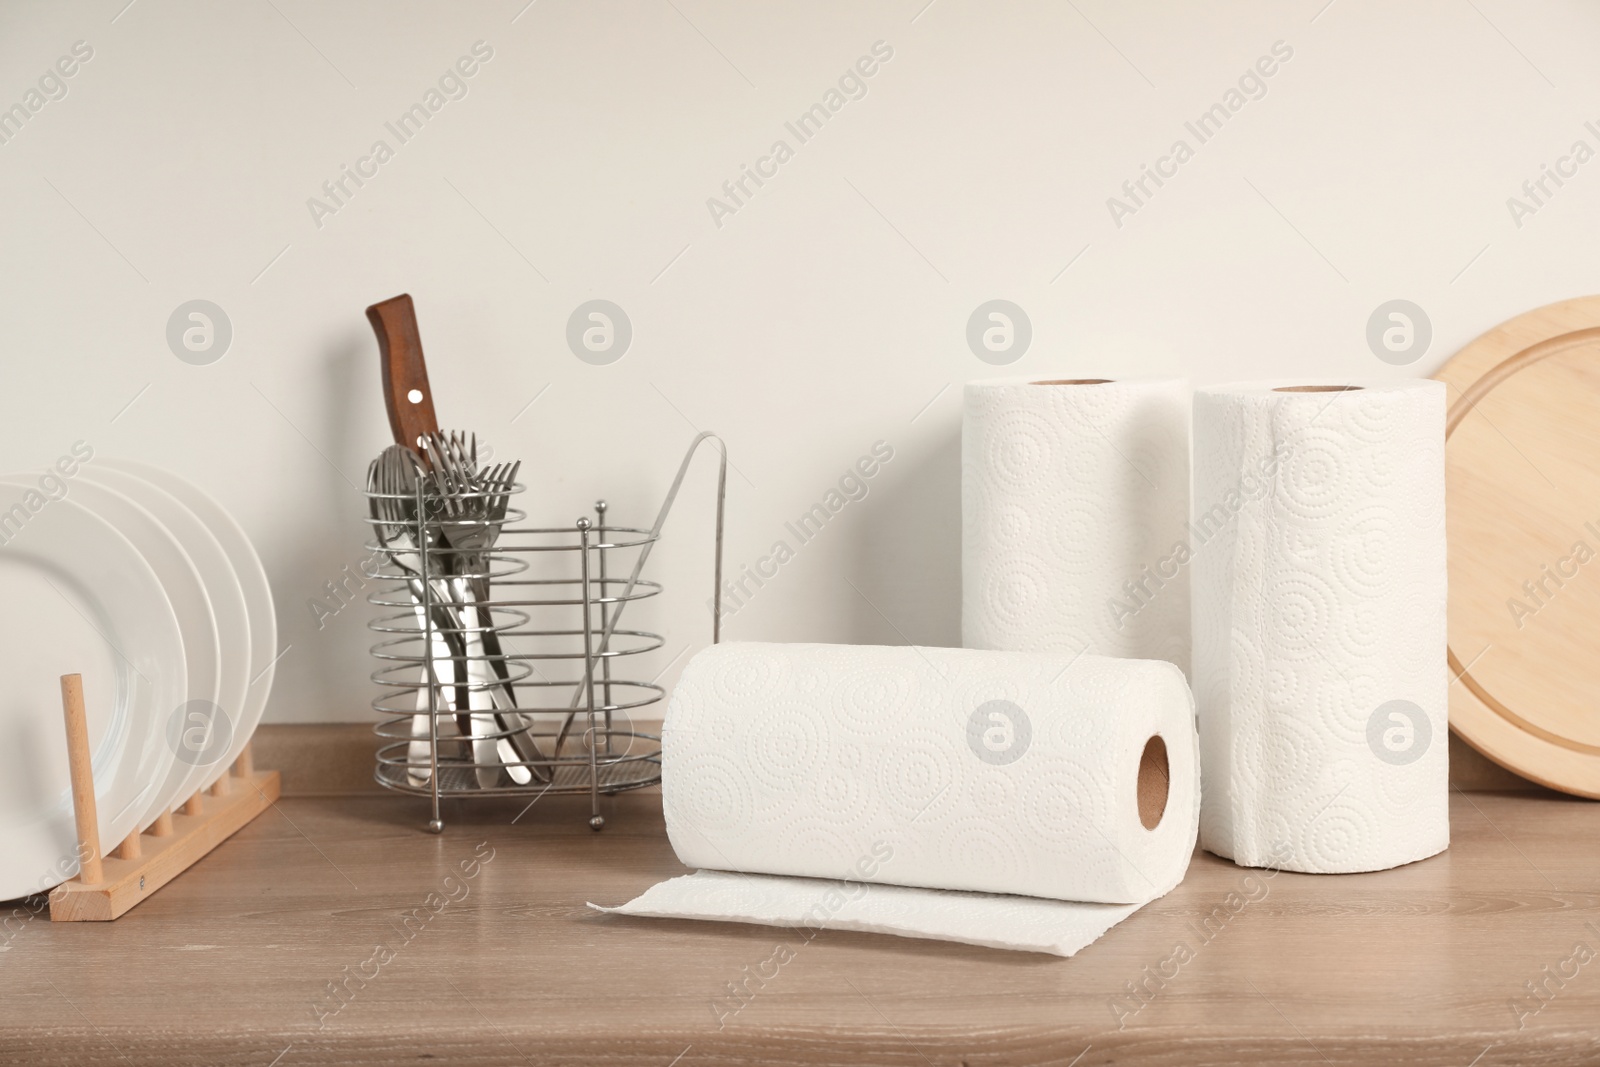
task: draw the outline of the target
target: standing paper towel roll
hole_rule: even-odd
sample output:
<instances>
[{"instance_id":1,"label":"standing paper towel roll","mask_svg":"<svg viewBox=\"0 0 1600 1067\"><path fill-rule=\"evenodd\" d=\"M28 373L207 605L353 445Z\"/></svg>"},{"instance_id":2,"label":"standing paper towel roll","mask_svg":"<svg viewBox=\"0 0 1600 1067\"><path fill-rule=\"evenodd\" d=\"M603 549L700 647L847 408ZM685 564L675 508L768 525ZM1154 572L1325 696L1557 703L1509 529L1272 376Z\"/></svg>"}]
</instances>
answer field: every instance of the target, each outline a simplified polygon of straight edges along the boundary
<instances>
[{"instance_id":1,"label":"standing paper towel roll","mask_svg":"<svg viewBox=\"0 0 1600 1067\"><path fill-rule=\"evenodd\" d=\"M617 911L635 914L877 931L1069 955L1181 880L1195 846L1199 808L1198 755L1190 693L1181 672L1171 663L1069 655L932 648L742 643L713 646L690 660L675 691L663 728L663 804L669 837L679 860L701 872L664 882Z\"/></svg>"},{"instance_id":2,"label":"standing paper towel roll","mask_svg":"<svg viewBox=\"0 0 1600 1067\"><path fill-rule=\"evenodd\" d=\"M1187 563L1189 387L1184 381L1010 380L978 381L966 385L962 438L962 641L967 647L1027 651L1060 651L1167 660L1188 669L1190 608Z\"/></svg>"},{"instance_id":3,"label":"standing paper towel roll","mask_svg":"<svg viewBox=\"0 0 1600 1067\"><path fill-rule=\"evenodd\" d=\"M1382 870L1436 854L1448 846L1444 386L1427 380L1332 387L1256 383L1203 389L1195 397L1194 672L1205 782L1201 839L1204 848L1242 864L1317 873Z\"/></svg>"}]
</instances>

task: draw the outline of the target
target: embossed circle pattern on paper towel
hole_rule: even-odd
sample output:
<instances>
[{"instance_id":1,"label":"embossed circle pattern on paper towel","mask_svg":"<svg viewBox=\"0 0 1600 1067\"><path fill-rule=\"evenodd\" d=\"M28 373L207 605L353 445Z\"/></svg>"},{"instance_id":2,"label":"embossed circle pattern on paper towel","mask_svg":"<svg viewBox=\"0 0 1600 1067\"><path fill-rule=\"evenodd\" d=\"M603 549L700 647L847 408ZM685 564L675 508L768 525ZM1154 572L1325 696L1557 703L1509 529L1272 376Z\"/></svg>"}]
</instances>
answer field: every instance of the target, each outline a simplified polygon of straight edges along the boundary
<instances>
[{"instance_id":1,"label":"embossed circle pattern on paper towel","mask_svg":"<svg viewBox=\"0 0 1600 1067\"><path fill-rule=\"evenodd\" d=\"M871 798L863 775L842 769L825 767L823 771L813 782L809 794L819 809L840 816L858 815L864 803L868 803Z\"/></svg>"},{"instance_id":2,"label":"embossed circle pattern on paper towel","mask_svg":"<svg viewBox=\"0 0 1600 1067\"><path fill-rule=\"evenodd\" d=\"M830 707L832 720L846 735L858 737L879 737L889 735L897 729L917 691L916 676L911 669L897 667L863 667L849 671L836 682L830 695Z\"/></svg>"},{"instance_id":3,"label":"embossed circle pattern on paper towel","mask_svg":"<svg viewBox=\"0 0 1600 1067\"><path fill-rule=\"evenodd\" d=\"M1370 444L1381 444L1392 440L1399 432L1407 420L1417 414L1420 398L1362 390L1363 396L1341 398L1356 399L1356 403L1343 406L1340 417L1342 428L1346 429L1353 439Z\"/></svg>"},{"instance_id":4,"label":"embossed circle pattern on paper towel","mask_svg":"<svg viewBox=\"0 0 1600 1067\"><path fill-rule=\"evenodd\" d=\"M1012 549L1026 549L1035 536L1033 519L1027 507L1015 502L1007 502L993 505L988 521L988 531L996 546Z\"/></svg>"},{"instance_id":5,"label":"embossed circle pattern on paper towel","mask_svg":"<svg viewBox=\"0 0 1600 1067\"><path fill-rule=\"evenodd\" d=\"M1014 778L1001 769L990 773L969 774L965 782L965 788L968 799L975 810L988 818L1015 819L1021 807L1019 789Z\"/></svg>"},{"instance_id":6,"label":"embossed circle pattern on paper towel","mask_svg":"<svg viewBox=\"0 0 1600 1067\"><path fill-rule=\"evenodd\" d=\"M1372 768L1368 778L1372 789L1376 790L1384 810L1390 812L1408 812L1437 786L1437 779L1430 771L1430 764L1440 757L1430 752L1414 763L1402 765L1383 764ZM1431 744L1440 744L1439 738L1430 738Z\"/></svg>"},{"instance_id":7,"label":"embossed circle pattern on paper towel","mask_svg":"<svg viewBox=\"0 0 1600 1067\"><path fill-rule=\"evenodd\" d=\"M1090 750L1104 743L1115 734L1123 717L1124 708L1115 703L1079 694L1072 694L1064 699L1081 710L1079 715L1050 714L1048 708L1035 726L1047 740L1053 750L1071 752Z\"/></svg>"},{"instance_id":8,"label":"embossed circle pattern on paper towel","mask_svg":"<svg viewBox=\"0 0 1600 1067\"><path fill-rule=\"evenodd\" d=\"M1008 412L995 421L990 432L982 443L984 463L998 485L1012 489L1025 489L1050 477L1052 465L1055 461L1054 430L1043 417L1033 412L1013 410Z\"/></svg>"},{"instance_id":9,"label":"embossed circle pattern on paper towel","mask_svg":"<svg viewBox=\"0 0 1600 1067\"><path fill-rule=\"evenodd\" d=\"M1134 472L1125 468L1126 461L1100 435L1084 435L1076 438L1067 437L1057 456L1052 488L1064 489L1103 481L1108 470L1131 478L1135 476Z\"/></svg>"},{"instance_id":10,"label":"embossed circle pattern on paper towel","mask_svg":"<svg viewBox=\"0 0 1600 1067\"><path fill-rule=\"evenodd\" d=\"M751 804L742 763L726 756L698 748L675 756L682 770L674 774L670 805L689 827L700 829L732 829L742 825L750 818Z\"/></svg>"},{"instance_id":11,"label":"embossed circle pattern on paper towel","mask_svg":"<svg viewBox=\"0 0 1600 1067\"><path fill-rule=\"evenodd\" d=\"M879 792L877 799L892 816L909 822L934 819L957 798L953 787L960 779L957 764L958 757L949 738L932 729L921 728L910 730L899 736L893 746L886 746L878 755L875 778Z\"/></svg>"},{"instance_id":12,"label":"embossed circle pattern on paper towel","mask_svg":"<svg viewBox=\"0 0 1600 1067\"><path fill-rule=\"evenodd\" d=\"M1005 700L1020 702L1025 699L1031 679L1021 670L1010 670L998 676L992 673L980 674L953 679L948 684L948 696L940 702L940 727L952 730L951 737L962 746L958 751L964 751L964 739L971 710L991 700Z\"/></svg>"},{"instance_id":13,"label":"embossed circle pattern on paper towel","mask_svg":"<svg viewBox=\"0 0 1600 1067\"><path fill-rule=\"evenodd\" d=\"M1315 719L1328 737L1354 753L1362 752L1366 744L1367 722L1372 708L1382 701L1385 688L1384 673L1376 663L1362 662L1348 667L1338 673L1320 679L1307 706L1312 708Z\"/></svg>"},{"instance_id":14,"label":"embossed circle pattern on paper towel","mask_svg":"<svg viewBox=\"0 0 1600 1067\"><path fill-rule=\"evenodd\" d=\"M1333 536L1330 551L1333 575L1343 589L1362 597L1378 597L1389 591L1398 576L1393 573L1393 566L1398 555L1396 523L1392 511L1384 505L1374 504L1358 509Z\"/></svg>"},{"instance_id":15,"label":"embossed circle pattern on paper towel","mask_svg":"<svg viewBox=\"0 0 1600 1067\"><path fill-rule=\"evenodd\" d=\"M1297 836L1297 852L1307 863L1318 869L1333 870L1349 866L1358 858L1368 854L1373 840L1379 832L1373 812L1355 807L1331 793L1325 798L1307 797L1305 807L1308 818Z\"/></svg>"},{"instance_id":16,"label":"embossed circle pattern on paper towel","mask_svg":"<svg viewBox=\"0 0 1600 1067\"><path fill-rule=\"evenodd\" d=\"M1302 676L1293 663L1276 661L1265 666L1264 673L1265 682L1262 692L1268 706L1281 708L1299 706L1309 698L1308 687L1302 683Z\"/></svg>"},{"instance_id":17,"label":"embossed circle pattern on paper towel","mask_svg":"<svg viewBox=\"0 0 1600 1067\"><path fill-rule=\"evenodd\" d=\"M1272 789L1276 783L1297 787L1316 781L1321 757L1316 731L1304 722L1286 715L1276 716L1268 720L1259 714L1250 721L1237 725L1234 740L1234 771L1239 787L1249 790Z\"/></svg>"},{"instance_id":18,"label":"embossed circle pattern on paper towel","mask_svg":"<svg viewBox=\"0 0 1600 1067\"><path fill-rule=\"evenodd\" d=\"M1087 439L1099 440L1112 435L1118 422L1124 418L1132 402L1128 394L1119 389L1090 386L1058 388L1049 394L1052 408L1057 412L1056 417L1073 432Z\"/></svg>"},{"instance_id":19,"label":"embossed circle pattern on paper towel","mask_svg":"<svg viewBox=\"0 0 1600 1067\"><path fill-rule=\"evenodd\" d=\"M823 699L832 682L831 674L816 665L808 664L790 665L789 684L797 699L815 703Z\"/></svg>"},{"instance_id":20,"label":"embossed circle pattern on paper towel","mask_svg":"<svg viewBox=\"0 0 1600 1067\"><path fill-rule=\"evenodd\" d=\"M1046 530L1046 548L1059 567L1078 574L1094 574L1105 562L1094 557L1093 549L1104 537L1104 532L1110 524L1106 503L1072 497L1064 486L1059 501L1047 504L1050 516Z\"/></svg>"},{"instance_id":21,"label":"embossed circle pattern on paper towel","mask_svg":"<svg viewBox=\"0 0 1600 1067\"><path fill-rule=\"evenodd\" d=\"M965 870L971 872L972 884L991 886L1026 884L1032 873L1032 864L1013 834L1003 830L994 821L970 815L944 827L939 837L946 862L952 870Z\"/></svg>"},{"instance_id":22,"label":"embossed circle pattern on paper towel","mask_svg":"<svg viewBox=\"0 0 1600 1067\"><path fill-rule=\"evenodd\" d=\"M1306 571L1278 575L1266 591L1273 647L1276 652L1293 652L1299 655L1315 655L1320 646L1328 640L1328 629L1340 610L1339 600L1331 587L1316 575Z\"/></svg>"},{"instance_id":23,"label":"embossed circle pattern on paper towel","mask_svg":"<svg viewBox=\"0 0 1600 1067\"><path fill-rule=\"evenodd\" d=\"M1387 618L1380 604L1375 602L1347 605L1342 612L1335 629L1335 635L1340 649L1352 660L1358 660L1372 655L1381 649L1395 628L1391 619Z\"/></svg>"},{"instance_id":24,"label":"embossed circle pattern on paper towel","mask_svg":"<svg viewBox=\"0 0 1600 1067\"><path fill-rule=\"evenodd\" d=\"M748 760L753 780L762 788L781 794L799 793L816 773L826 737L826 727L820 712L813 704L791 701L776 707L774 714L766 717L747 742L743 753Z\"/></svg>"},{"instance_id":25,"label":"embossed circle pattern on paper towel","mask_svg":"<svg viewBox=\"0 0 1600 1067\"><path fill-rule=\"evenodd\" d=\"M1025 553L1006 553L989 559L980 575L983 599L981 609L991 631L991 638L995 637L994 629L1007 633L1017 630L1036 617L1050 603L1052 583L1050 572L1038 557Z\"/></svg>"},{"instance_id":26,"label":"embossed circle pattern on paper towel","mask_svg":"<svg viewBox=\"0 0 1600 1067\"><path fill-rule=\"evenodd\" d=\"M1359 457L1359 472L1362 482L1371 492L1388 497L1388 492L1401 482L1414 458L1401 446L1393 441L1366 446Z\"/></svg>"},{"instance_id":27,"label":"embossed circle pattern on paper towel","mask_svg":"<svg viewBox=\"0 0 1600 1067\"><path fill-rule=\"evenodd\" d=\"M982 387L974 383L968 385L964 392L963 400L965 413L973 417L988 418L1014 404L1013 390L1004 388Z\"/></svg>"},{"instance_id":28,"label":"embossed circle pattern on paper towel","mask_svg":"<svg viewBox=\"0 0 1600 1067\"><path fill-rule=\"evenodd\" d=\"M1293 515L1305 519L1325 518L1335 513L1350 498L1347 484L1349 460L1338 437L1326 431L1307 430L1295 435L1292 451L1280 461L1276 499L1288 507Z\"/></svg>"},{"instance_id":29,"label":"embossed circle pattern on paper towel","mask_svg":"<svg viewBox=\"0 0 1600 1067\"><path fill-rule=\"evenodd\" d=\"M1040 847L1067 855L1096 836L1094 827L1103 825L1106 818L1105 797L1110 791L1108 784L1096 771L1072 760L1058 758L1050 761L1026 779L1026 786L1022 791L1026 799L1025 815L1030 833L1036 836Z\"/></svg>"},{"instance_id":30,"label":"embossed circle pattern on paper towel","mask_svg":"<svg viewBox=\"0 0 1600 1067\"><path fill-rule=\"evenodd\" d=\"M776 657L764 652L741 649L734 653L721 652L715 662L716 669L711 677L713 692L718 700L733 704L772 693L779 687L783 666Z\"/></svg>"}]
</instances>

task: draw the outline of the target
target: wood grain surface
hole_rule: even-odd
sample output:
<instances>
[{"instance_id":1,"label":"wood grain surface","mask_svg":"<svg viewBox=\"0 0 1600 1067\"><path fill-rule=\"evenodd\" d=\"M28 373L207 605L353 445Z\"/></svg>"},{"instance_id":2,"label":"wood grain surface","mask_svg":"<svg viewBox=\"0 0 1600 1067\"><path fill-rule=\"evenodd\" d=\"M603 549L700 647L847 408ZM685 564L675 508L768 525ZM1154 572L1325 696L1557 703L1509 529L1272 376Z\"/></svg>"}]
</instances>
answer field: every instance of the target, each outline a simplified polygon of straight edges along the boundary
<instances>
[{"instance_id":1,"label":"wood grain surface","mask_svg":"<svg viewBox=\"0 0 1600 1067\"><path fill-rule=\"evenodd\" d=\"M1600 1063L1600 807L1564 796L1453 794L1453 847L1442 856L1389 872L1335 877L1247 871L1201 853L1182 885L1070 960L874 935L825 932L811 940L778 928L602 916L584 902L619 903L680 868L667 845L656 795L610 799L604 833L588 831L583 797L449 806L444 836L421 833L423 805L400 797L284 800L116 924L52 924L21 909L0 922L0 1064L276 1065L433 1063L642 1065L821 1064L985 1065L1420 1064L1452 1067ZM342 1001L328 987L362 972ZM747 983L743 1004L729 996L729 983Z\"/></svg>"},{"instance_id":2,"label":"wood grain surface","mask_svg":"<svg viewBox=\"0 0 1600 1067\"><path fill-rule=\"evenodd\" d=\"M379 344L381 373L386 407L394 440L398 443L419 451L421 438L439 429L413 302L408 293L368 306L366 312Z\"/></svg>"},{"instance_id":3,"label":"wood grain surface","mask_svg":"<svg viewBox=\"0 0 1600 1067\"><path fill-rule=\"evenodd\" d=\"M1447 461L1450 606L1451 727L1488 757L1543 785L1600 798L1600 662L1593 654L1600 626L1600 452L1600 297L1589 296L1533 310L1501 324L1466 346L1436 374L1450 389L1446 455Z\"/></svg>"}]
</instances>

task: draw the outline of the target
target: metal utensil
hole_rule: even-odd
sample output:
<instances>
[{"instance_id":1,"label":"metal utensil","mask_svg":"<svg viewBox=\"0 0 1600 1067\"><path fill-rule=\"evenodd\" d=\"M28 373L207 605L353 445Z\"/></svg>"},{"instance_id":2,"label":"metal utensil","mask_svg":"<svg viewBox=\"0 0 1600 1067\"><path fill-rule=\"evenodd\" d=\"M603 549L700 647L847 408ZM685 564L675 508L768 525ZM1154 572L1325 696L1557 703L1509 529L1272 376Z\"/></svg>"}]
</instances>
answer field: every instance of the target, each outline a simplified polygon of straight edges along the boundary
<instances>
[{"instance_id":1,"label":"metal utensil","mask_svg":"<svg viewBox=\"0 0 1600 1067\"><path fill-rule=\"evenodd\" d=\"M530 768L521 764L545 759L523 717L514 713L516 702L498 629L486 604L490 596L490 558L488 554L503 527L520 462L477 470L475 436L434 433L423 438L443 519L443 534L451 550L447 557L451 571L452 597L465 624L461 633L467 653L468 707L475 710L486 694L497 725L508 734L495 740L494 752L514 781L522 785L531 780Z\"/></svg>"},{"instance_id":2,"label":"metal utensil","mask_svg":"<svg viewBox=\"0 0 1600 1067\"><path fill-rule=\"evenodd\" d=\"M369 478L369 494L378 540L405 575L419 621L424 621L422 604L432 604L432 672L470 745L480 784L487 789L496 784L501 765L518 785L550 781L543 754L534 743L521 716L507 713L516 707L511 676L490 612L481 606L489 585L484 577L482 596L464 593L453 562L447 569L440 564L463 557L443 532L461 506L447 497L440 497L429 472L422 472L425 513L437 516L421 526L425 532L438 522L437 538L427 545L429 561L441 570L430 572L425 584L422 577L423 562L417 552L417 485L420 461L405 447L393 444L374 463ZM430 736L427 718L419 692L418 715L414 717L409 755L413 762L428 762L428 753L417 749ZM473 713L481 706L498 714L483 716ZM506 507L501 504L497 515L503 523ZM480 573L485 564L472 563Z\"/></svg>"},{"instance_id":3,"label":"metal utensil","mask_svg":"<svg viewBox=\"0 0 1600 1067\"><path fill-rule=\"evenodd\" d=\"M449 654L450 703L460 732L470 738L479 784L486 789L497 784L502 763L514 782L549 781L549 771L522 718L483 717L473 713L481 702L496 710L514 709L516 700L490 611L466 608L487 599L487 571L479 583L464 587L448 581L428 591L464 594L430 599L454 617L454 627L435 626ZM379 342L386 411L396 443L410 450L415 458L390 455L388 475L394 487L406 486L420 468L434 484L433 498L443 503L477 491L470 478L462 478L459 471L469 463L476 475L476 443L458 434L440 437L413 302L407 293L368 307L366 313ZM472 563L482 562L481 551L458 553L442 523L439 533L441 544L421 547L440 551L434 559L455 564L466 554ZM444 481L426 454L431 434L452 458ZM417 510L412 494L401 494L392 501L401 513ZM491 547L500 525L497 521L484 547ZM459 525L454 528L458 536L475 537ZM419 723L413 722L413 736L423 736Z\"/></svg>"},{"instance_id":4,"label":"metal utensil","mask_svg":"<svg viewBox=\"0 0 1600 1067\"><path fill-rule=\"evenodd\" d=\"M436 770L431 740L435 726L435 692L449 702L458 663L465 658L459 652L458 628L446 608L445 586L430 579L436 593L431 598L424 592L421 552L411 531L417 529L413 507L407 508L406 499L416 499L418 460L402 445L391 445L368 468L368 497L377 541L405 575L419 627L429 644L424 660L422 685L417 694L417 715L412 717L411 741L408 747L409 776L415 784L426 784ZM431 626L422 606L431 600L436 605Z\"/></svg>"}]
</instances>

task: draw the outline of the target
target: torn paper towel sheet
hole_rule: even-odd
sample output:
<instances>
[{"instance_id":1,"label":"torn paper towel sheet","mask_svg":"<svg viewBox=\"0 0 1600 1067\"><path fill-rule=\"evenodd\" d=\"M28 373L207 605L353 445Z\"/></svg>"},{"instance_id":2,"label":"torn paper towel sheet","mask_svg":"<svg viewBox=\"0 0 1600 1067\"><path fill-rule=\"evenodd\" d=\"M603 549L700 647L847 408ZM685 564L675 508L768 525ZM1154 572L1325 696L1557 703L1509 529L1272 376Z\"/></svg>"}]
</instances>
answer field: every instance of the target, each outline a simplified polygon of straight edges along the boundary
<instances>
[{"instance_id":1,"label":"torn paper towel sheet","mask_svg":"<svg viewBox=\"0 0 1600 1067\"><path fill-rule=\"evenodd\" d=\"M1190 650L1189 553L1189 386L1181 380L1107 381L1035 377L976 381L965 385L962 430L962 643L970 648L1066 652L1169 660L1188 670Z\"/></svg>"},{"instance_id":2,"label":"torn paper towel sheet","mask_svg":"<svg viewBox=\"0 0 1600 1067\"><path fill-rule=\"evenodd\" d=\"M1181 671L1171 663L1074 655L933 648L748 643L713 646L691 659L674 693L663 728L663 810L677 858L703 873L665 883L621 910L764 922L805 915L817 904L817 879L841 881L854 893L826 925L1069 954L1180 882L1195 846L1199 805L1198 756L1192 700ZM791 876L805 881L764 878L757 894L744 875Z\"/></svg>"},{"instance_id":3,"label":"torn paper towel sheet","mask_svg":"<svg viewBox=\"0 0 1600 1067\"><path fill-rule=\"evenodd\" d=\"M634 900L613 909L590 904L602 912L640 916L728 921L792 928L806 941L818 930L848 930L948 941L1008 950L1042 952L1070 958L1143 905L1082 903L1007 895L935 890L889 885L719 871L701 871L659 883Z\"/></svg>"},{"instance_id":4,"label":"torn paper towel sheet","mask_svg":"<svg viewBox=\"0 0 1600 1067\"><path fill-rule=\"evenodd\" d=\"M1436 854L1448 846L1446 587L1444 468L1445 386L1437 381L1403 380L1331 388L1294 383L1250 383L1201 389L1195 403L1194 689L1198 703L1205 785L1201 837L1204 848L1241 864L1313 873L1345 873L1386 869Z\"/></svg>"}]
</instances>

